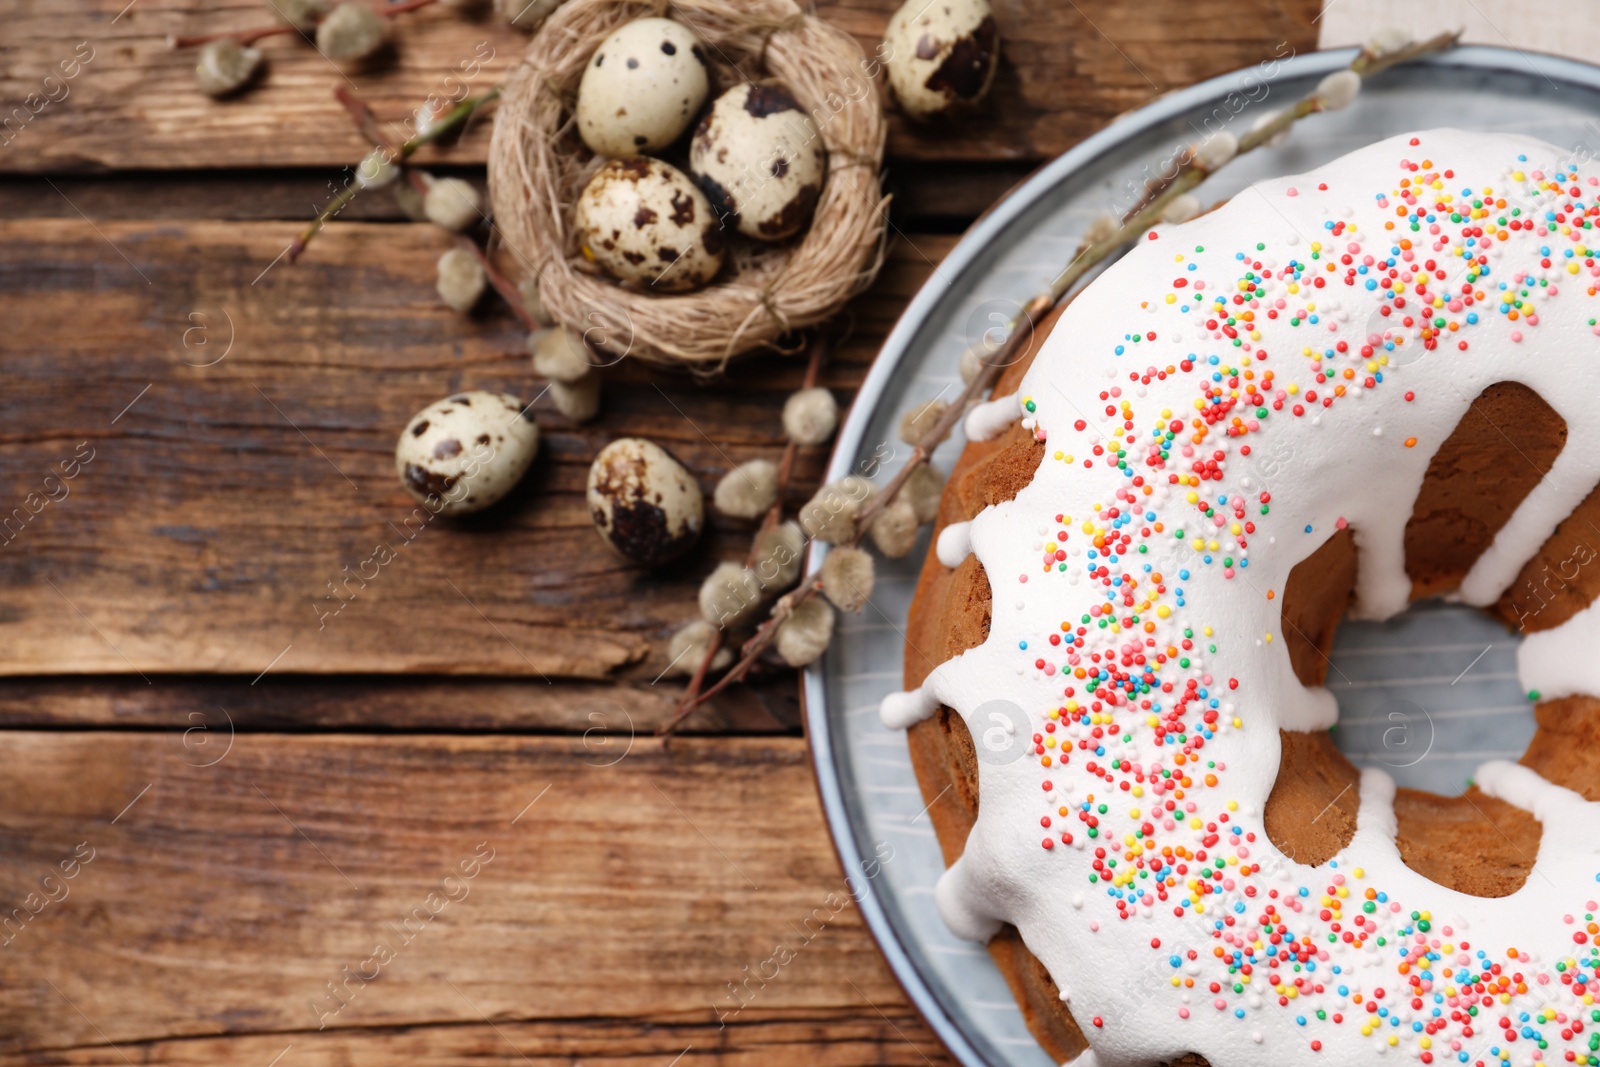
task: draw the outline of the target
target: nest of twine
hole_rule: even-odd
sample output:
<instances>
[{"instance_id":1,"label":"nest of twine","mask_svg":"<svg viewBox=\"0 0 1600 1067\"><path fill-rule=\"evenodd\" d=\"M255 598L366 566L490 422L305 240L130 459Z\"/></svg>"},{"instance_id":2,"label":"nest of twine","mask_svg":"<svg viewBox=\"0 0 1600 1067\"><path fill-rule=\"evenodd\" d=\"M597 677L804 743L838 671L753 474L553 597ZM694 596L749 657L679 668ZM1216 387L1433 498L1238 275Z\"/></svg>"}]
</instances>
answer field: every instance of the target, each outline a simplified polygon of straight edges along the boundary
<instances>
[{"instance_id":1,"label":"nest of twine","mask_svg":"<svg viewBox=\"0 0 1600 1067\"><path fill-rule=\"evenodd\" d=\"M887 199L878 187L886 129L873 69L854 38L783 0L569 0L545 22L504 87L490 148L489 179L496 220L508 249L524 273L538 275L541 301L549 313L616 360L626 354L656 362L714 371L735 355L760 347L782 348L784 335L827 319L872 282L882 262ZM572 117L578 85L593 51L622 24L643 16L671 17L689 27L706 45L712 97L742 80L779 79L811 117L828 151L828 174L808 230L788 243L769 245L730 239L727 260L717 282L695 293L657 294L625 287L599 274L579 253L572 208L588 179L602 163L581 143Z\"/></svg>"}]
</instances>

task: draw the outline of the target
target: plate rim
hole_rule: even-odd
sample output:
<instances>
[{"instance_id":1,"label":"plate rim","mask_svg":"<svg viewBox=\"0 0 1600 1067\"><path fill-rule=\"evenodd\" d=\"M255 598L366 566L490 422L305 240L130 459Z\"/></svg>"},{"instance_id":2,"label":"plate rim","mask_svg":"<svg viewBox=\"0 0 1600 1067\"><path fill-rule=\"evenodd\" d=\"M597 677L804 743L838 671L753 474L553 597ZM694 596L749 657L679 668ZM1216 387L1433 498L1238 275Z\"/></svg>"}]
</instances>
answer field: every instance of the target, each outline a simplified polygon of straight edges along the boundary
<instances>
[{"instance_id":1,"label":"plate rim","mask_svg":"<svg viewBox=\"0 0 1600 1067\"><path fill-rule=\"evenodd\" d=\"M962 276L1011 224L1069 177L1127 139L1180 116L1233 89L1239 75L1256 67L1234 69L1168 94L1111 120L1107 125L1034 171L974 222L939 263L941 273ZM854 898L869 933L914 1010L957 1062L966 1067L996 1067L945 1007L907 951L873 879L862 880ZM843 755L833 740L821 658L805 669L799 682L802 723L827 830L843 872L859 871L867 860L857 839L838 764ZM911 343L949 287L930 275L909 302L884 341L841 426L823 478L830 482L849 474L868 425L889 384L909 355ZM1600 92L1600 66L1562 56L1494 45L1460 45L1409 64L1406 69L1451 67L1539 76ZM1346 67L1359 51L1357 47L1303 53L1280 61L1278 72L1264 80L1273 84L1324 75ZM808 574L826 557L827 546L813 539L805 555Z\"/></svg>"}]
</instances>

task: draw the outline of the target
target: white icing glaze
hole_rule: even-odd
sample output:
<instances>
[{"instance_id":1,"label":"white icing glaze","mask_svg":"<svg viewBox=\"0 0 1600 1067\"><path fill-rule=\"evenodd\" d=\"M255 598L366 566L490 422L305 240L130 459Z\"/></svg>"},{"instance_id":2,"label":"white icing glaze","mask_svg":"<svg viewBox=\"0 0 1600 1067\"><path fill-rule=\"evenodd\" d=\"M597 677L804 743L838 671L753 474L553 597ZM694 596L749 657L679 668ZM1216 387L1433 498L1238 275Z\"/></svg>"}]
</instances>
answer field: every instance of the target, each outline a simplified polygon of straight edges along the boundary
<instances>
[{"instance_id":1,"label":"white icing glaze","mask_svg":"<svg viewBox=\"0 0 1600 1067\"><path fill-rule=\"evenodd\" d=\"M1600 602L1595 602L1555 628L1526 635L1517 651L1519 681L1526 691L1536 691L1546 700L1581 694L1595 695L1594 675L1600 654Z\"/></svg>"},{"instance_id":2,"label":"white icing glaze","mask_svg":"<svg viewBox=\"0 0 1600 1067\"><path fill-rule=\"evenodd\" d=\"M967 415L964 425L965 436L971 441L987 441L995 438L1019 418L1020 412L1018 396L1013 393L977 405Z\"/></svg>"},{"instance_id":3,"label":"white icing glaze","mask_svg":"<svg viewBox=\"0 0 1600 1067\"><path fill-rule=\"evenodd\" d=\"M1577 440L1571 437L1548 473L1527 496L1463 580L1460 592L1464 602L1482 607L1494 603L1511 584L1526 561L1553 534L1560 521L1568 516L1600 479L1600 440L1591 435ZM1566 409L1575 405L1552 401L1552 406L1567 418ZM1593 420L1580 418L1580 426L1590 434L1594 433ZM1583 390L1577 390L1580 400L1594 400Z\"/></svg>"},{"instance_id":4,"label":"white icing glaze","mask_svg":"<svg viewBox=\"0 0 1600 1067\"><path fill-rule=\"evenodd\" d=\"M937 667L921 692L963 715L979 755L979 811L961 859L944 874L935 899L954 931L979 940L1009 921L1070 997L1097 1067L1130 1067L1198 1051L1215 1067L1368 1063L1385 1054L1442 1064L1587 1062L1600 974L1587 914L1600 911L1600 807L1516 764L1486 764L1481 786L1551 824L1526 884L1505 898L1477 898L1435 884L1403 865L1394 839L1393 782L1379 771L1362 773L1356 835L1339 855L1317 869L1298 863L1268 840L1260 821L1280 763L1279 729L1322 729L1335 718L1332 695L1297 682L1281 636L1280 599L1289 570L1345 525L1353 527L1359 556L1356 610L1380 618L1405 607L1404 529L1430 459L1483 388L1505 379L1525 382L1568 421L1567 449L1472 571L1466 599L1491 602L1600 473L1600 409L1588 384L1599 356L1597 267L1566 203L1600 195L1591 167L1569 176L1562 150L1523 136L1437 130L1377 143L1311 174L1261 183L1215 212L1142 241L1063 313L1009 408L986 404L968 419L968 437L984 438L1026 412L1046 451L1036 478L1012 500L982 511L964 532L992 584L992 621L986 643ZM1600 694L1600 625L1592 608L1560 629L1528 638L1519 666L1530 686Z\"/></svg>"},{"instance_id":5,"label":"white icing glaze","mask_svg":"<svg viewBox=\"0 0 1600 1067\"><path fill-rule=\"evenodd\" d=\"M879 710L880 718L888 729L905 729L918 722L929 717L939 704L926 689L918 689L910 691L891 693L880 702Z\"/></svg>"},{"instance_id":6,"label":"white icing glaze","mask_svg":"<svg viewBox=\"0 0 1600 1067\"><path fill-rule=\"evenodd\" d=\"M1480 765L1476 777L1477 784L1484 793L1530 812L1542 823L1555 823L1564 818L1582 818L1592 811L1592 805L1576 792L1549 782L1528 767L1501 759Z\"/></svg>"},{"instance_id":7,"label":"white icing glaze","mask_svg":"<svg viewBox=\"0 0 1600 1067\"><path fill-rule=\"evenodd\" d=\"M941 531L936 543L936 557L943 566L954 570L971 553L970 524L966 522L956 522L948 525Z\"/></svg>"},{"instance_id":8,"label":"white icing glaze","mask_svg":"<svg viewBox=\"0 0 1600 1067\"><path fill-rule=\"evenodd\" d=\"M974 877L972 864L963 857L957 859L939 880L935 892L935 902L942 919L957 936L980 942L987 942L999 929L999 920L978 904L983 894L983 887L969 884L970 879Z\"/></svg>"}]
</instances>

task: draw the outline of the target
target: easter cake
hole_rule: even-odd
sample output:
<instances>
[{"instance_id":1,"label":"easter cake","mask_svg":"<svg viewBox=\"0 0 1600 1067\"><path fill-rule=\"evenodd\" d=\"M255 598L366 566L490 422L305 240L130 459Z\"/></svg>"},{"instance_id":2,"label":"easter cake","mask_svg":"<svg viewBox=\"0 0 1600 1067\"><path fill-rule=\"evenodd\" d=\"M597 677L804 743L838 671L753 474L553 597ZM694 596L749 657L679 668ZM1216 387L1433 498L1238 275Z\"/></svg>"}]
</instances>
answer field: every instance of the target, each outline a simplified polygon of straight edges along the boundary
<instances>
[{"instance_id":1,"label":"easter cake","mask_svg":"<svg viewBox=\"0 0 1600 1067\"><path fill-rule=\"evenodd\" d=\"M1600 212L1600 167L1530 137L1442 129L1383 140L1307 174L1261 182L1198 220L1153 230L1038 335L967 423L969 443L949 481L906 631L905 690L884 700L884 722L908 729L909 749L947 864L935 901L954 933L989 945L1038 1041L1056 1061L1092 1065L1600 1064L1600 610L1589 605L1600 589L1600 440L1600 261L1589 247ZM1382 770L1357 770L1331 743L1338 708L1323 682L1340 617L1392 617L1414 600L1447 595L1483 608L1523 634L1517 661L1539 728L1522 760L1485 762L1459 798L1399 789Z\"/></svg>"}]
</instances>

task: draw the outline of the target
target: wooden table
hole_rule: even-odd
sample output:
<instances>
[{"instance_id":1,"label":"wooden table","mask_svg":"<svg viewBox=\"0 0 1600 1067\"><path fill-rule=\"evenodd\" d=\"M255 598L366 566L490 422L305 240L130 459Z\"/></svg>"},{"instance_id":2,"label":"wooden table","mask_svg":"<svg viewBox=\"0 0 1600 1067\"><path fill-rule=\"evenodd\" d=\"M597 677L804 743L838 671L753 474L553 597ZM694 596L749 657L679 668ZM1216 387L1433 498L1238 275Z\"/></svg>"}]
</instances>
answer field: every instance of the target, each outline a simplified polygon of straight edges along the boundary
<instances>
[{"instance_id":1,"label":"wooden table","mask_svg":"<svg viewBox=\"0 0 1600 1067\"><path fill-rule=\"evenodd\" d=\"M264 4L167 0L6 0L0 9L0 291L0 608L0 1058L4 1063L473 1064L913 1064L943 1061L852 909L825 905L844 885L816 800L792 675L729 692L668 745L652 737L678 692L661 674L669 633L692 615L698 578L748 544L748 526L719 518L691 559L653 576L622 566L600 548L581 496L589 458L610 437L640 433L673 448L708 490L730 463L781 452L776 411L804 373L797 359L756 357L711 383L624 363L607 376L603 418L579 428L540 402L543 453L509 504L476 521L431 525L331 616L329 593L413 510L391 467L395 432L425 402L467 386L535 393L521 329L495 304L467 320L439 306L432 271L448 235L404 218L387 195L364 196L293 266L276 258L365 147L330 92L344 76L291 38L264 41L270 69L262 87L226 103L202 98L166 35L261 24ZM1001 0L1005 62L983 115L928 131L891 123L892 242L880 281L841 318L823 382L847 402L896 316L969 221L1036 164L1161 92L1315 43L1315 0L1174 0L1082 6L1067 0ZM434 7L401 18L395 54L348 79L384 118L402 117L482 42L495 50L478 83L493 85L526 41L487 15ZM875 45L894 0L819 0L819 13ZM423 162L481 183L488 126ZM782 943L796 951L775 977L732 994ZM810 494L826 461L820 450L800 462L793 500ZM74 54L81 62L64 95L45 75Z\"/></svg>"}]
</instances>

